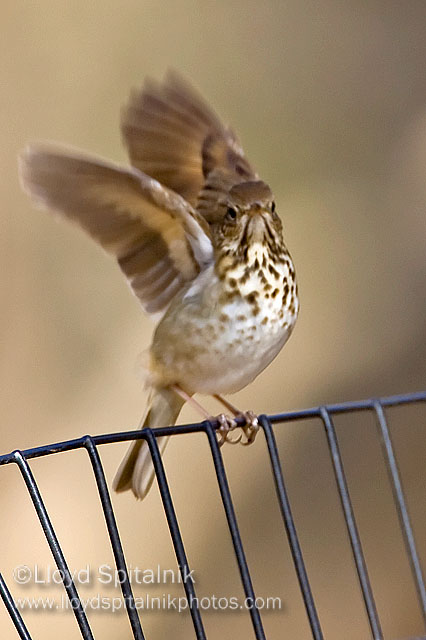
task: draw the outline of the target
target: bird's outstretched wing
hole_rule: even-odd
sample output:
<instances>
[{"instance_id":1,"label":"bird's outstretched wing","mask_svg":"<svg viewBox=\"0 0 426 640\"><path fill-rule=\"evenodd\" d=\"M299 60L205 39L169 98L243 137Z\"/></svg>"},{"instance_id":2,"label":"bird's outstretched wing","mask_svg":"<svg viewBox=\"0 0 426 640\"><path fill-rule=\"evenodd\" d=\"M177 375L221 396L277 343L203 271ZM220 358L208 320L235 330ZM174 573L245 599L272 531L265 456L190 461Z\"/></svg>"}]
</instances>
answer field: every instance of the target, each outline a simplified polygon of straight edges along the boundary
<instances>
[{"instance_id":1,"label":"bird's outstretched wing","mask_svg":"<svg viewBox=\"0 0 426 640\"><path fill-rule=\"evenodd\" d=\"M41 206L58 212L77 223L99 243L106 251L114 255L133 290L148 313L164 312L173 297L187 282L192 280L213 258L213 248L207 223L181 196L163 186L156 180L135 169L128 169L85 155L44 145L27 147L20 158L20 173L24 189Z\"/></svg>"},{"instance_id":2,"label":"bird's outstretched wing","mask_svg":"<svg viewBox=\"0 0 426 640\"><path fill-rule=\"evenodd\" d=\"M132 165L178 193L194 206L210 174L218 171L226 176L232 183L256 179L256 173L245 158L242 148L231 129L224 127L216 115L188 83L183 80L176 72L169 72L162 84L147 80L140 91L134 92L122 113L121 129L124 143L127 148Z\"/></svg>"}]
</instances>

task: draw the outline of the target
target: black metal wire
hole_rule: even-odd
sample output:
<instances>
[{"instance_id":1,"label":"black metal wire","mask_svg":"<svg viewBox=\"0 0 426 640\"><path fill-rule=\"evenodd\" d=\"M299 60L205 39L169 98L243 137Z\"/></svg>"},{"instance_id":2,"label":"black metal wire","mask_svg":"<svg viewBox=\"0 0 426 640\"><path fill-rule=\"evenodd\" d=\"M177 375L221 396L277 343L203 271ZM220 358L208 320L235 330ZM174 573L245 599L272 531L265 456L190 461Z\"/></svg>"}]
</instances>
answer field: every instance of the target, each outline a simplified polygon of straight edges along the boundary
<instances>
[{"instance_id":1,"label":"black metal wire","mask_svg":"<svg viewBox=\"0 0 426 640\"><path fill-rule=\"evenodd\" d=\"M117 526L107 485L100 457L92 438L88 435L85 439L85 446L88 452L94 473L104 514L118 573L120 577L120 584L127 612L135 640L145 640L138 615L136 609L132 590L126 564L124 553L119 535Z\"/></svg>"},{"instance_id":2,"label":"black metal wire","mask_svg":"<svg viewBox=\"0 0 426 640\"><path fill-rule=\"evenodd\" d=\"M20 451L14 451L13 457L21 472L29 492L53 556L60 573L63 584L69 599L83 638L86 640L93 640L93 636L84 610L63 553L52 525L34 477L30 468L27 462Z\"/></svg>"},{"instance_id":3,"label":"black metal wire","mask_svg":"<svg viewBox=\"0 0 426 640\"><path fill-rule=\"evenodd\" d=\"M272 427L270 422L265 415L259 417L259 422L264 431L270 457L272 470L278 499L282 516L287 534L292 556L310 625L314 640L322 640L323 636L318 616L314 602L297 534L285 485L277 447Z\"/></svg>"},{"instance_id":4,"label":"black metal wire","mask_svg":"<svg viewBox=\"0 0 426 640\"><path fill-rule=\"evenodd\" d=\"M372 591L362 547L353 511L343 467L342 459L340 453L336 433L329 412L325 407L320 407L320 414L325 428L336 480L350 540L361 588L372 633L374 640L383 640L383 635L380 624Z\"/></svg>"},{"instance_id":5,"label":"black metal wire","mask_svg":"<svg viewBox=\"0 0 426 640\"><path fill-rule=\"evenodd\" d=\"M197 640L206 640L206 637L198 605L198 601L196 595L183 543L166 476L161 456L156 439L152 429L146 428L144 432L151 454L162 500L180 571L190 611Z\"/></svg>"},{"instance_id":6,"label":"black metal wire","mask_svg":"<svg viewBox=\"0 0 426 640\"><path fill-rule=\"evenodd\" d=\"M229 488L222 457L213 425L209 422L205 422L205 428L210 446L217 479L228 524L240 573L245 595L251 605L255 605L256 599L245 555ZM250 610L250 614L255 634L256 640L266 640L263 627L257 606L251 606Z\"/></svg>"},{"instance_id":7,"label":"black metal wire","mask_svg":"<svg viewBox=\"0 0 426 640\"><path fill-rule=\"evenodd\" d=\"M31 640L31 637L19 611L7 586L1 573L0 574L0 590L1 596L12 621L16 629L21 640Z\"/></svg>"},{"instance_id":8,"label":"black metal wire","mask_svg":"<svg viewBox=\"0 0 426 640\"><path fill-rule=\"evenodd\" d=\"M426 625L426 592L423 574L416 546L413 530L411 524L399 471L389 430L382 404L378 400L375 404L375 410L377 416L381 443L388 471L390 477L391 485L403 536L409 558L422 613L424 621Z\"/></svg>"},{"instance_id":9,"label":"black metal wire","mask_svg":"<svg viewBox=\"0 0 426 640\"><path fill-rule=\"evenodd\" d=\"M84 448L88 451L94 474L117 568L123 578L121 586L134 639L145 640L136 609L124 555L100 457L97 449L99 445L145 438L150 449L163 505L183 582L197 640L205 640L205 633L194 588L181 534L157 441L159 436L203 432L207 434L218 483L245 594L255 604L255 594L247 563L221 453L216 438L215 430L221 425L213 421L202 423L90 436L16 452L0 455L0 466L14 462L20 469L47 540L61 575L83 638L89 640L93 638L88 621L36 482L27 461L32 458ZM332 415L357 411L374 411L377 418L380 437L398 514L426 627L426 592L422 570L409 517L396 457L383 408L426 401L426 391L377 399L343 403L296 411L260 418L268 449L276 491L301 591L314 640L324 640L287 494L272 425L317 417L321 419L325 429L341 503L373 638L379 640L383 638L347 484ZM32 640L28 630L5 582L0 573L0 594L21 640ZM266 640L259 610L255 605L250 611L255 637L259 640ZM236 420L242 427L244 419Z\"/></svg>"},{"instance_id":10,"label":"black metal wire","mask_svg":"<svg viewBox=\"0 0 426 640\"><path fill-rule=\"evenodd\" d=\"M426 402L426 391L404 394L375 399L371 399L327 405L324 406L330 414L347 413L358 411L374 410L375 404L378 400L385 407L395 406L421 402ZM79 438L22 450L22 454L27 460L38 457L77 449L85 446L85 436ZM91 436L95 445L109 444L140 439L145 439L140 429L120 432L103 434L95 436ZM272 424L302 420L307 418L320 417L320 406L306 409L292 411L267 416ZM165 427L156 427L153 431L156 438L161 436L197 433L205 431L205 426L203 422L180 425L176 425ZM13 462L14 452L0 455L0 466ZM212 422L213 429L218 429L221 425L217 422ZM237 424L245 425L244 419L236 419Z\"/></svg>"}]
</instances>

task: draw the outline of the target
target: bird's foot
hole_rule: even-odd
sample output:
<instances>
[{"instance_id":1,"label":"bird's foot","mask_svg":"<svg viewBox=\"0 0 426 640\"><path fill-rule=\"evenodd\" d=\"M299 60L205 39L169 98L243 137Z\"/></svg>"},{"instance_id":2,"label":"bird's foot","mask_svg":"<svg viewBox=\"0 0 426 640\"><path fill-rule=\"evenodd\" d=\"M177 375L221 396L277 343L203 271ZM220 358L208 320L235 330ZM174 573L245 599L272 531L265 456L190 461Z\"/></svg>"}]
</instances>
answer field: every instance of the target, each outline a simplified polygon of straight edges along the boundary
<instances>
[{"instance_id":1,"label":"bird's foot","mask_svg":"<svg viewBox=\"0 0 426 640\"><path fill-rule=\"evenodd\" d=\"M235 444L241 442L242 445L246 446L253 443L260 428L257 415L251 411L247 411L243 412L238 410L234 405L220 395L216 394L213 396L228 410L232 413L235 418L243 418L245 422L245 425L241 427L242 433L237 439L231 441L227 436L222 438L220 442L220 446L226 441ZM217 418L220 422L221 417L229 422L227 423L232 424L231 428L224 426L219 429L219 431L227 429L228 433L236 427L236 422L223 414ZM243 441L243 435L247 438Z\"/></svg>"},{"instance_id":2,"label":"bird's foot","mask_svg":"<svg viewBox=\"0 0 426 640\"><path fill-rule=\"evenodd\" d=\"M251 411L247 411L239 414L245 419L246 425L241 428L247 440L240 439L242 445L247 446L253 443L260 428L257 415Z\"/></svg>"},{"instance_id":3,"label":"bird's foot","mask_svg":"<svg viewBox=\"0 0 426 640\"><path fill-rule=\"evenodd\" d=\"M229 416L225 414L220 414L215 418L220 424L218 431L219 436L218 439L219 448L226 442L230 444L238 444L242 438L242 434L238 435L237 438L233 439L230 437L230 433L236 429L238 425L234 419Z\"/></svg>"}]
</instances>

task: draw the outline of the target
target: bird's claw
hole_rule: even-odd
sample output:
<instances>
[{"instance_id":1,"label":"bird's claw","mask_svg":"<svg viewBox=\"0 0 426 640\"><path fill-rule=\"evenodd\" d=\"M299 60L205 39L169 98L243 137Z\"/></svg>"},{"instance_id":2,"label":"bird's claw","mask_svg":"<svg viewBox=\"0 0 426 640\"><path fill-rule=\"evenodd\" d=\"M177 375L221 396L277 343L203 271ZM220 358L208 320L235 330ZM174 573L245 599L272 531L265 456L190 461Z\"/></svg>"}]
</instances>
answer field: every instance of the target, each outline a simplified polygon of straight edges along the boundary
<instances>
[{"instance_id":1,"label":"bird's claw","mask_svg":"<svg viewBox=\"0 0 426 640\"><path fill-rule=\"evenodd\" d=\"M242 446L247 446L253 443L260 428L257 416L251 411L248 411L241 414L244 418L247 424L241 428L247 440L241 442Z\"/></svg>"},{"instance_id":2,"label":"bird's claw","mask_svg":"<svg viewBox=\"0 0 426 640\"><path fill-rule=\"evenodd\" d=\"M220 448L225 442L233 445L238 444L242 438L242 434L238 435L236 439L231 439L230 436L231 431L235 430L238 426L235 420L224 414L219 414L216 418L220 424L218 431L219 435L218 442Z\"/></svg>"},{"instance_id":3,"label":"bird's claw","mask_svg":"<svg viewBox=\"0 0 426 640\"><path fill-rule=\"evenodd\" d=\"M220 448L225 442L234 445L240 443L245 446L247 446L253 443L260 428L257 416L251 411L239 413L237 417L242 417L245 421L245 425L241 427L241 433L234 439L230 438L230 433L238 427L236 420L225 414L220 414L215 418L220 424L218 431L219 435L218 442ZM245 436L245 440L243 440L243 435Z\"/></svg>"}]
</instances>

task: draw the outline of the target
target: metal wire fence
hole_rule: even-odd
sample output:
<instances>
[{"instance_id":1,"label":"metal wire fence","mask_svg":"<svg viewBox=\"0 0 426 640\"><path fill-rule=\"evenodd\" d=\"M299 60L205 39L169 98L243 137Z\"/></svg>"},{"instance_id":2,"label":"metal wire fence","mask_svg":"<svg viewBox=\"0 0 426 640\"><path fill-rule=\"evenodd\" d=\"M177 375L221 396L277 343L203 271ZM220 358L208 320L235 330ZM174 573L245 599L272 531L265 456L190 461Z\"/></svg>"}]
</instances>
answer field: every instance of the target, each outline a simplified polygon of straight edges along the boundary
<instances>
[{"instance_id":1,"label":"metal wire fence","mask_svg":"<svg viewBox=\"0 0 426 640\"><path fill-rule=\"evenodd\" d=\"M201 423L93 436L88 436L0 456L0 465L16 464L20 470L53 557L63 579L63 585L72 607L82 638L91 640L94 636L35 478L28 461L34 458L79 449L86 449L93 470L117 569L123 577L120 584L134 639L144 640L145 636L134 600L130 579L105 476L98 450L99 445L128 441L139 438L147 441L151 453L161 497L197 640L205 640L206 635L193 581L185 579L191 573L182 536L157 442L158 436L203 432L207 436L216 476L245 595L254 604L256 597L241 537L220 448L216 436L217 423L205 421ZM426 588L393 444L387 420L387 409L394 406L426 402L426 392L324 406L268 416L263 415L258 419L266 441L278 501L313 639L320 640L324 638L320 618L308 577L287 491L274 433L274 425L284 425L289 422L319 418L323 425L334 473L372 638L379 640L384 638L354 513L333 420L334 415L356 412L371 412L375 415L378 433L416 590L424 627L419 633L426 632ZM31 640L31 635L1 573L0 576L0 594L21 640ZM258 640L266 640L260 610L255 606L249 609L254 637ZM417 640L426 640L424 635Z\"/></svg>"}]
</instances>

